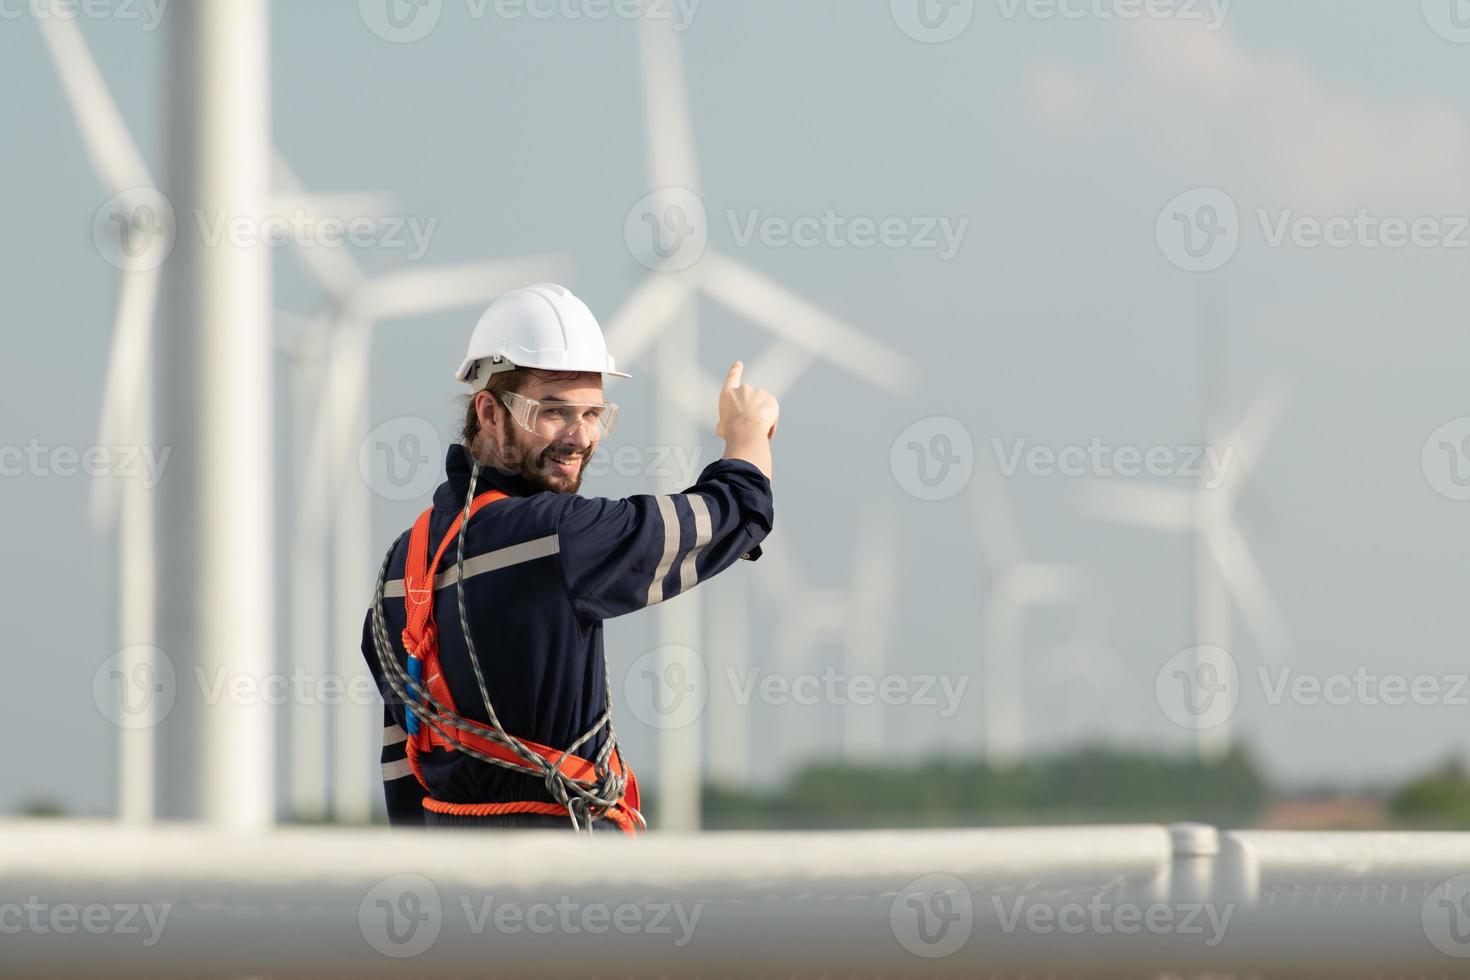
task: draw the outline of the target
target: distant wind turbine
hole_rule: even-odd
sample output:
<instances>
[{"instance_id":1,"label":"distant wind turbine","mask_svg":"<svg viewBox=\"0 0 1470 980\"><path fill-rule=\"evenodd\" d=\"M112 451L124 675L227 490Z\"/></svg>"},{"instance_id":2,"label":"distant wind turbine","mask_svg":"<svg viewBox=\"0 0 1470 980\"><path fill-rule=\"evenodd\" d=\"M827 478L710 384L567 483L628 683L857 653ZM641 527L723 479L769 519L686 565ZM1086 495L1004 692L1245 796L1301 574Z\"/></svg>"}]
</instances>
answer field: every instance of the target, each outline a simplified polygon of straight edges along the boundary
<instances>
[{"instance_id":1,"label":"distant wind turbine","mask_svg":"<svg viewBox=\"0 0 1470 980\"><path fill-rule=\"evenodd\" d=\"M990 577L983 605L982 702L985 757L991 768L1005 770L1019 764L1025 748L1023 637L1025 614L1031 608L1075 605L1083 595L1083 574L1077 565L1033 562L1024 557L1019 526L1002 479L987 460L976 463L972 495L980 555Z\"/></svg>"},{"instance_id":2,"label":"distant wind turbine","mask_svg":"<svg viewBox=\"0 0 1470 980\"><path fill-rule=\"evenodd\" d=\"M1284 657L1291 643L1285 621L1236 518L1236 506L1243 489L1252 478L1267 444L1282 418L1286 399L1280 385L1270 384L1252 399L1243 418L1230 430L1219 430L1209 445L1235 452L1218 486L1181 490L1140 485L1100 484L1091 490L1089 510L1104 519L1167 531L1189 533L1193 538L1194 626L1197 672L1205 670L1215 647L1231 651L1232 599L1268 661ZM1197 731L1199 754L1205 760L1218 759L1230 746L1229 722Z\"/></svg>"}]
</instances>

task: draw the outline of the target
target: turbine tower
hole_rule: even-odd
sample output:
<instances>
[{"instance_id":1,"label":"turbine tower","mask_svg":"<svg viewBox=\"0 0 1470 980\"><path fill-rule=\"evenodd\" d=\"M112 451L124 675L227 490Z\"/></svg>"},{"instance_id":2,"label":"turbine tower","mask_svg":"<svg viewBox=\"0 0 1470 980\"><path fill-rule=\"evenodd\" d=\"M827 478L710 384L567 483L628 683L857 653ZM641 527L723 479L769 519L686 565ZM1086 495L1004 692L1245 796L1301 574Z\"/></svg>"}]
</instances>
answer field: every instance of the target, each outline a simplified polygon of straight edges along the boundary
<instances>
[{"instance_id":1,"label":"turbine tower","mask_svg":"<svg viewBox=\"0 0 1470 980\"><path fill-rule=\"evenodd\" d=\"M254 832L275 820L274 742L270 709L261 699L207 698L192 680L266 676L274 667L275 622L272 501L274 460L270 253L264 241L206 243L201 235L181 232L163 273L155 378L158 444L171 447L175 463L160 485L157 568L158 647L174 660L183 679L173 711L156 727L160 815ZM264 0L176 0L167 10L166 160L164 189L178 214L226 215L261 222L270 206L269 4Z\"/></svg>"}]
</instances>

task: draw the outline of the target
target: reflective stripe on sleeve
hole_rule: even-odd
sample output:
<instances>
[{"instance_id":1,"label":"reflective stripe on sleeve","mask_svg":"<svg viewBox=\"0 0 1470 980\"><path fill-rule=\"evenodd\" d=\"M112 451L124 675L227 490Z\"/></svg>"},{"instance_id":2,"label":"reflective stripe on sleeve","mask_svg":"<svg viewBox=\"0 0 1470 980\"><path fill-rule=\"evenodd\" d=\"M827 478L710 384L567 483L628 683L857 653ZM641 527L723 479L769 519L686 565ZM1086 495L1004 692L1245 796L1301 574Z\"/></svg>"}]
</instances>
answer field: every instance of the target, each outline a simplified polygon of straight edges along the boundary
<instances>
[{"instance_id":1,"label":"reflective stripe on sleeve","mask_svg":"<svg viewBox=\"0 0 1470 980\"><path fill-rule=\"evenodd\" d=\"M684 498L689 504L694 516L695 532L695 542L681 566L680 579L680 589L681 593L694 587L698 582L696 562L699 555L711 542L713 537L712 518L707 501L700 494L690 494Z\"/></svg>"},{"instance_id":2,"label":"reflective stripe on sleeve","mask_svg":"<svg viewBox=\"0 0 1470 980\"><path fill-rule=\"evenodd\" d=\"M681 536L680 520L672 497L660 496L656 500L664 529L664 550L660 561L655 571L648 595L648 605L656 604L664 600L663 584L677 557Z\"/></svg>"}]
</instances>

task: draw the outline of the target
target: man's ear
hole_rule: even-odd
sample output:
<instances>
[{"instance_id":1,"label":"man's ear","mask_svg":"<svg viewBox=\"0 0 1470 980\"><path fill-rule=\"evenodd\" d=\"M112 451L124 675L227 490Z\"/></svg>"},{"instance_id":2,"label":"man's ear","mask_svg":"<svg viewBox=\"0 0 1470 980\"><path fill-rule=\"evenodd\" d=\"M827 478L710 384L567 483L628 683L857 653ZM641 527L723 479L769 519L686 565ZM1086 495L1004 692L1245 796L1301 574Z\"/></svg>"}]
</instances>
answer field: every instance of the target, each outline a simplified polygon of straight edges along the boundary
<instances>
[{"instance_id":1,"label":"man's ear","mask_svg":"<svg viewBox=\"0 0 1470 980\"><path fill-rule=\"evenodd\" d=\"M498 430L499 414L504 408L492 392L482 391L475 395L475 405L481 428L492 432Z\"/></svg>"}]
</instances>

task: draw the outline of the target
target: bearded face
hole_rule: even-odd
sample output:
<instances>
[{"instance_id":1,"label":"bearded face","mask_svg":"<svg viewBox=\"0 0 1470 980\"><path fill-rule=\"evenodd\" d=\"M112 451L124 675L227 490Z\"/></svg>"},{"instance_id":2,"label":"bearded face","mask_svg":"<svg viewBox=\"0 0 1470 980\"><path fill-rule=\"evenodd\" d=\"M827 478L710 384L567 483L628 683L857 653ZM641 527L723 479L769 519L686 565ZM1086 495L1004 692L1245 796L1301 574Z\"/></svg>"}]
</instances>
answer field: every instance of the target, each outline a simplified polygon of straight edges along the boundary
<instances>
[{"instance_id":1,"label":"bearded face","mask_svg":"<svg viewBox=\"0 0 1470 980\"><path fill-rule=\"evenodd\" d=\"M491 444L480 457L503 471L518 474L534 488L557 493L578 493L585 471L600 438L600 430L595 426L584 425L562 435L550 437L523 428L515 421L497 396L483 393L476 398L484 436L489 435ZM525 397L544 402L600 403L603 399L602 377L596 374L556 375L531 371L531 379L517 391Z\"/></svg>"}]
</instances>

